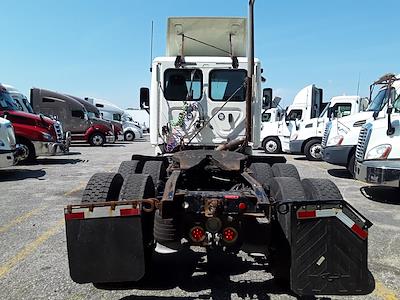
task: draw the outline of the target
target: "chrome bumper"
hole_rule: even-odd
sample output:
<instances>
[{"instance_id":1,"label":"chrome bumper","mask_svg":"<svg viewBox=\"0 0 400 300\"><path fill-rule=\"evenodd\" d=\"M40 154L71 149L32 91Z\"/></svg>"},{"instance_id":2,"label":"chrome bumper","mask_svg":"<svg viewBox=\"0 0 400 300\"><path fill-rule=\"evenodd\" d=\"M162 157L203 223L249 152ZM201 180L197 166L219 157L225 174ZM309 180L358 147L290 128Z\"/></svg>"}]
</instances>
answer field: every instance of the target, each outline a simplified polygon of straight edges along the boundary
<instances>
[{"instance_id":1,"label":"chrome bumper","mask_svg":"<svg viewBox=\"0 0 400 300\"><path fill-rule=\"evenodd\" d=\"M364 161L361 163L357 161L355 167L355 177L356 179L367 183L386 186L393 187L400 187L400 161L393 161L387 160L385 161Z\"/></svg>"},{"instance_id":2,"label":"chrome bumper","mask_svg":"<svg viewBox=\"0 0 400 300\"><path fill-rule=\"evenodd\" d=\"M17 157L14 150L0 150L0 168L3 168L10 167L17 163Z\"/></svg>"},{"instance_id":3,"label":"chrome bumper","mask_svg":"<svg viewBox=\"0 0 400 300\"><path fill-rule=\"evenodd\" d=\"M106 138L106 143L114 143L115 141L115 136L113 135L107 135Z\"/></svg>"},{"instance_id":4,"label":"chrome bumper","mask_svg":"<svg viewBox=\"0 0 400 300\"><path fill-rule=\"evenodd\" d=\"M33 144L35 149L36 156L53 156L59 154L64 154L69 152L69 148L71 143L71 133L67 132L65 136L66 136L65 140L60 142L50 142L32 141Z\"/></svg>"}]
</instances>

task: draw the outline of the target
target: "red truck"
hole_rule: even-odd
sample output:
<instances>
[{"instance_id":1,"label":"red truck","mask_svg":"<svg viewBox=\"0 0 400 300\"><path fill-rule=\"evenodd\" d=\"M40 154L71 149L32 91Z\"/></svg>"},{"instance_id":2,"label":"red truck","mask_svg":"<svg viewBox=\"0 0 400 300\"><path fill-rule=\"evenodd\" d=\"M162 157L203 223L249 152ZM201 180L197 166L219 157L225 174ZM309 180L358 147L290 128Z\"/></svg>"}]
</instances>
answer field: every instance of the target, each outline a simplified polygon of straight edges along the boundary
<instances>
[{"instance_id":1,"label":"red truck","mask_svg":"<svg viewBox=\"0 0 400 300\"><path fill-rule=\"evenodd\" d=\"M22 154L20 157L20 161L32 161L38 156L43 156L54 155L57 153L61 153L68 152L69 146L69 139L64 140L64 135L62 127L60 123L42 115L38 115L21 111L14 101L10 94L4 86L0 83L0 116L9 120L12 124L15 131L16 141L22 150Z\"/></svg>"}]
</instances>

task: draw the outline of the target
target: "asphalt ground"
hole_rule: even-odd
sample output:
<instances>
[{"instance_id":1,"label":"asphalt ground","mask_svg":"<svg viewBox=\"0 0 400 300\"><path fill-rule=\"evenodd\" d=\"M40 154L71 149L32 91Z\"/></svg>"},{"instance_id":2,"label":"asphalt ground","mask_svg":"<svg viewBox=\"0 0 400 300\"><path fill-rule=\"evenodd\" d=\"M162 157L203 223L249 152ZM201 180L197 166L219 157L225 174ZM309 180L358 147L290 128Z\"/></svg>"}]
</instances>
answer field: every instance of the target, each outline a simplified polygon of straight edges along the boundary
<instances>
[{"instance_id":1,"label":"asphalt ground","mask_svg":"<svg viewBox=\"0 0 400 300\"><path fill-rule=\"evenodd\" d=\"M214 267L206 263L205 253L201 251L191 251L170 255L154 255L154 266L145 282L129 286L120 286L117 290L104 287L97 288L91 284L78 285L69 278L63 211L65 205L79 202L84 188L91 175L97 172L117 171L121 161L130 160L132 153L152 155L154 151L146 140L140 140L132 143L123 142L99 148L95 148L84 145L72 146L70 155L38 159L36 164L26 165L0 170L0 299L150 299L297 299L291 292L277 286L268 271L268 264L263 260L255 260L242 252L236 257L223 257ZM338 185L345 199L375 224L369 231L369 267L376 280L376 289L370 295L353 297L331 297L331 299L378 299L395 300L400 298L400 198L399 191L387 189L376 189L351 179L346 170L320 162L310 162L299 156L284 155L288 161L297 166L301 177L330 178Z\"/></svg>"}]
</instances>

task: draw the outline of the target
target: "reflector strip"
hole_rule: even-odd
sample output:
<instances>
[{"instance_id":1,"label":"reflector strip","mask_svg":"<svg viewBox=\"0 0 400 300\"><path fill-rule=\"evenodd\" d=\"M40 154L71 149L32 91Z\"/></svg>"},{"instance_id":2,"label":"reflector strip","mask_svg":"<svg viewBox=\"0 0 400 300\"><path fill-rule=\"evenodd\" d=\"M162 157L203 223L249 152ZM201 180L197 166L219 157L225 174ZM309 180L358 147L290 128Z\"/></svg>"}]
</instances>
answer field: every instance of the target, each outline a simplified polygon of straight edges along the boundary
<instances>
[{"instance_id":1,"label":"reflector strip","mask_svg":"<svg viewBox=\"0 0 400 300\"><path fill-rule=\"evenodd\" d=\"M359 227L357 224L354 224L351 228L353 232L355 232L360 238L365 240L368 236L368 232Z\"/></svg>"},{"instance_id":2,"label":"reflector strip","mask_svg":"<svg viewBox=\"0 0 400 300\"><path fill-rule=\"evenodd\" d=\"M312 211L298 211L297 213L297 217L298 219L302 219L315 218L316 216L316 211L314 210Z\"/></svg>"},{"instance_id":3,"label":"reflector strip","mask_svg":"<svg viewBox=\"0 0 400 300\"><path fill-rule=\"evenodd\" d=\"M140 210L136 208L131 208L129 209L121 209L120 212L120 216L129 216L138 215L140 214Z\"/></svg>"},{"instance_id":4,"label":"reflector strip","mask_svg":"<svg viewBox=\"0 0 400 300\"><path fill-rule=\"evenodd\" d=\"M368 231L364 230L359 226L348 216L340 209L334 208L330 209L316 210L312 210L306 211L308 210L297 211L297 218L300 219L323 218L324 217L336 217L362 239L366 239L368 235Z\"/></svg>"},{"instance_id":5,"label":"reflector strip","mask_svg":"<svg viewBox=\"0 0 400 300\"><path fill-rule=\"evenodd\" d=\"M238 195L225 195L224 198L229 200L233 200L238 199L241 197Z\"/></svg>"},{"instance_id":6,"label":"reflector strip","mask_svg":"<svg viewBox=\"0 0 400 300\"><path fill-rule=\"evenodd\" d=\"M66 213L65 216L65 220L80 219L84 219L84 212L77 212L75 213Z\"/></svg>"}]
</instances>

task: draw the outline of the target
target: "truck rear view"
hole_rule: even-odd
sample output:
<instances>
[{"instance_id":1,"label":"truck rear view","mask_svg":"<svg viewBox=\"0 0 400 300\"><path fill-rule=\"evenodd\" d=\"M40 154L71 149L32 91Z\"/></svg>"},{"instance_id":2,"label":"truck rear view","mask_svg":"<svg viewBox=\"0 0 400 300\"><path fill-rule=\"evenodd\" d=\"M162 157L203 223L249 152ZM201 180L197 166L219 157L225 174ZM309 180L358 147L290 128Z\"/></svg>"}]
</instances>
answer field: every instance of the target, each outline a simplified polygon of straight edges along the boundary
<instances>
[{"instance_id":1,"label":"truck rear view","mask_svg":"<svg viewBox=\"0 0 400 300\"><path fill-rule=\"evenodd\" d=\"M143 91L142 106L150 105L151 121L151 143L163 155L155 156L132 155L132 160L121 163L118 173L96 173L90 179L84 192L81 204L66 206L65 214L68 254L71 278L78 283L108 283L138 281L146 275L153 251L172 252L193 246L205 247L208 252L235 253L242 251L261 253L267 257L274 276L288 283L293 292L299 295L334 294L367 294L374 289L374 280L367 267L367 251L368 229L372 224L345 201L336 186L327 179L301 179L295 167L285 163L285 158L250 155L243 140L245 116L246 72L246 20L241 18L171 18L168 29L174 33L173 43L178 43L173 48L169 39L168 57L156 58L153 65L151 94ZM261 64L256 60L253 77L252 106L255 116L261 116ZM260 120L254 117L252 126L254 141L259 140ZM212 34L203 35L212 22L214 28L221 28Z\"/></svg>"}]
</instances>

